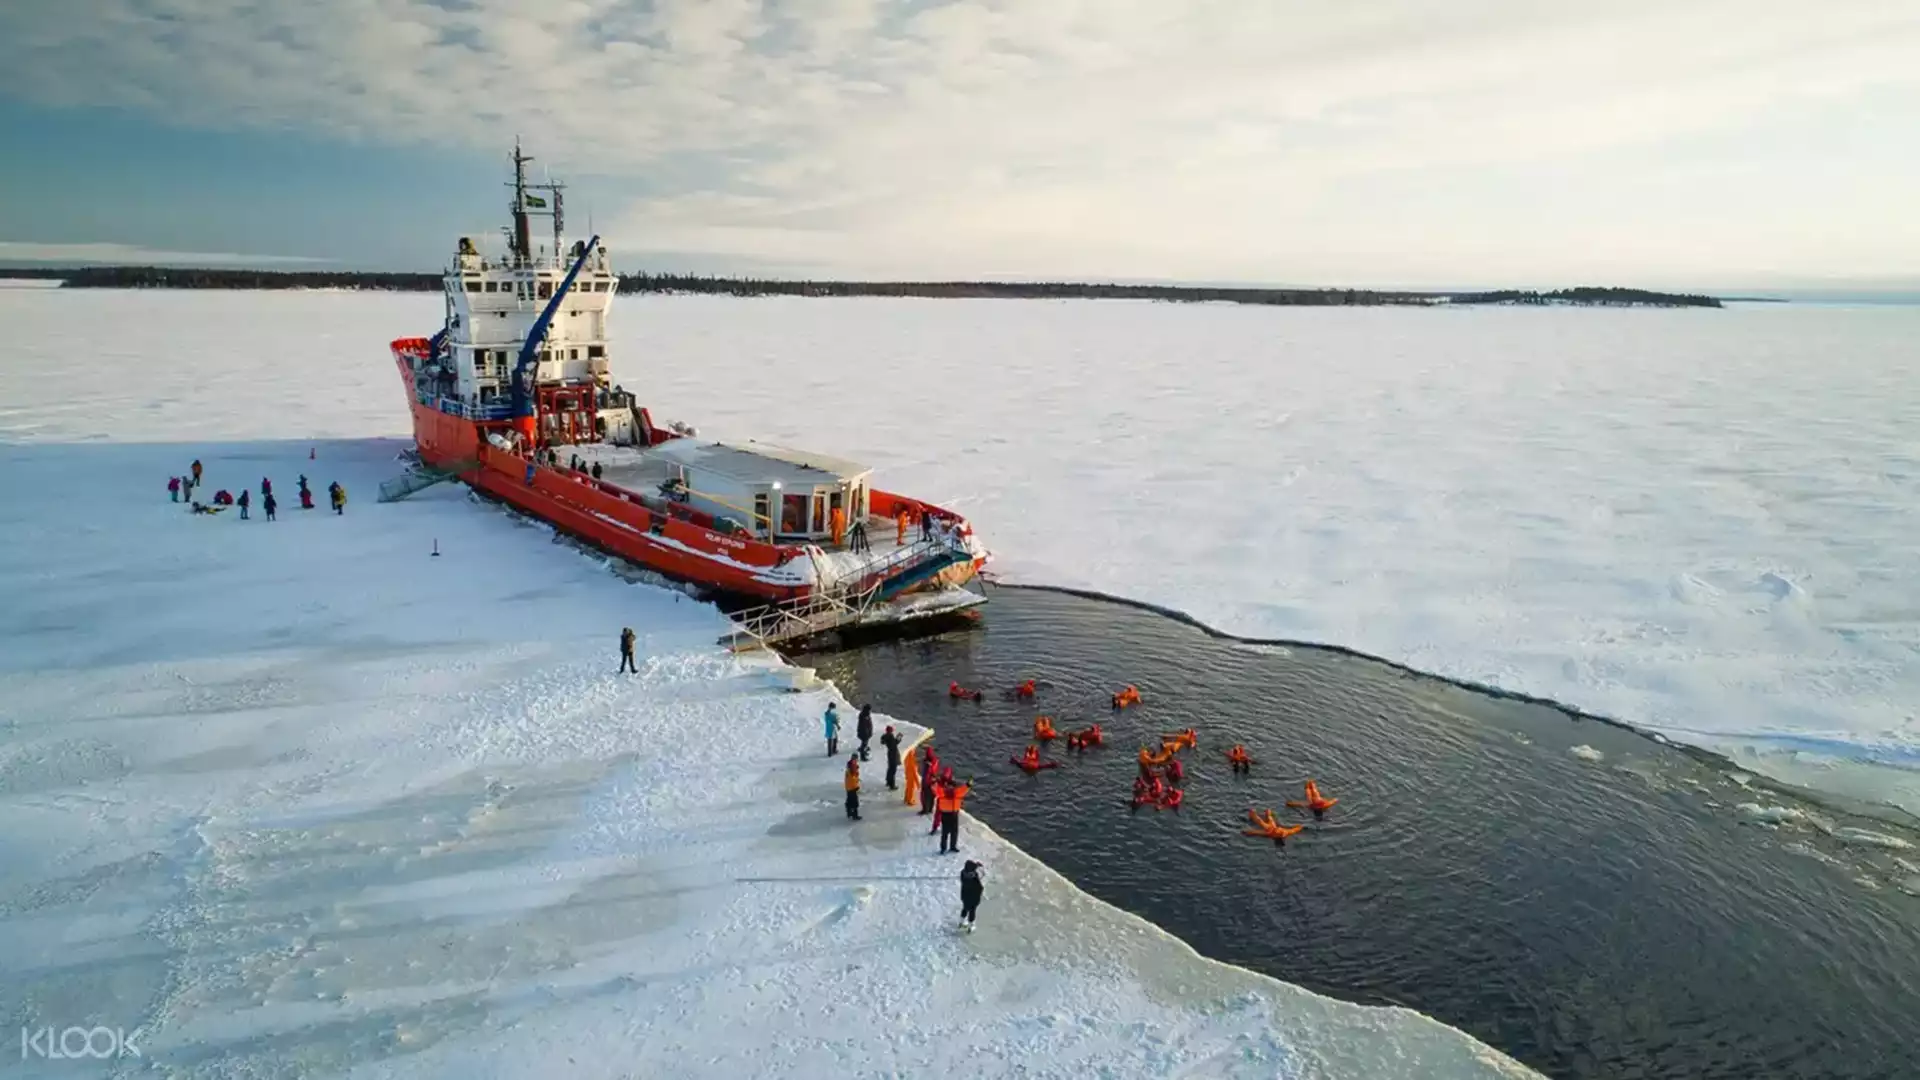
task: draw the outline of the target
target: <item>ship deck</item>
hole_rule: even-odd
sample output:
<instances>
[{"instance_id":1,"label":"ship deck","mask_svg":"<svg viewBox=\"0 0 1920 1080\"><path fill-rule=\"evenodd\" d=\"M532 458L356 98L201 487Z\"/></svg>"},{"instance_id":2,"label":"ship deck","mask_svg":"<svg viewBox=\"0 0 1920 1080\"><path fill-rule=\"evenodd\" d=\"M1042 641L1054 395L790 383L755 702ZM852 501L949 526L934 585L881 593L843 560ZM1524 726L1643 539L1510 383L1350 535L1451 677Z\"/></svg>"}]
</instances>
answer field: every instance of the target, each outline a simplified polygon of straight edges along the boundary
<instances>
[{"instance_id":1,"label":"ship deck","mask_svg":"<svg viewBox=\"0 0 1920 1080\"><path fill-rule=\"evenodd\" d=\"M636 448L589 444L580 446L556 448L563 465L569 457L578 455L590 464L597 463L602 467L601 481L635 494L651 506L665 506L659 485L679 474L676 461ZM866 522L870 552L854 552L846 542L836 545L827 540L808 540L823 552L821 560L834 580L860 576L867 568L885 560L902 546L911 546L920 537L917 529L908 530L905 545L896 544L897 526L892 519L870 516ZM749 515L742 513L738 517L743 519Z\"/></svg>"}]
</instances>

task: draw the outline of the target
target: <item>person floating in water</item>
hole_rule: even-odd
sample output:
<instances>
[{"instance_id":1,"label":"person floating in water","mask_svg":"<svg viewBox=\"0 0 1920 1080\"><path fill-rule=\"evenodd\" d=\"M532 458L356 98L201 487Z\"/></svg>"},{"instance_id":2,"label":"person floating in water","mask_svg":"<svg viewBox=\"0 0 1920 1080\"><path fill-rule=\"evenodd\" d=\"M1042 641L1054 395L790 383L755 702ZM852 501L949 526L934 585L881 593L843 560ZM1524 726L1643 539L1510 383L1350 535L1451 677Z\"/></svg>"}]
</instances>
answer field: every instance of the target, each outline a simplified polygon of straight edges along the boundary
<instances>
[{"instance_id":1,"label":"person floating in water","mask_svg":"<svg viewBox=\"0 0 1920 1080\"><path fill-rule=\"evenodd\" d=\"M968 699L979 701L983 696L981 691L961 687L956 681L952 681L949 687L949 697L954 700Z\"/></svg>"},{"instance_id":2,"label":"person floating in water","mask_svg":"<svg viewBox=\"0 0 1920 1080\"><path fill-rule=\"evenodd\" d=\"M1040 716L1034 721L1033 730L1033 737L1038 741L1051 741L1058 737L1051 718L1047 716Z\"/></svg>"},{"instance_id":3,"label":"person floating in water","mask_svg":"<svg viewBox=\"0 0 1920 1080\"><path fill-rule=\"evenodd\" d=\"M1239 773L1250 771L1253 760L1244 745L1236 744L1227 753L1227 758L1233 771Z\"/></svg>"},{"instance_id":4,"label":"person floating in water","mask_svg":"<svg viewBox=\"0 0 1920 1080\"><path fill-rule=\"evenodd\" d=\"M1123 709L1132 705L1140 704L1142 700L1140 693L1135 686L1130 684L1112 696L1113 709Z\"/></svg>"},{"instance_id":5,"label":"person floating in water","mask_svg":"<svg viewBox=\"0 0 1920 1080\"><path fill-rule=\"evenodd\" d=\"M1034 679L1028 679L1015 688L1014 693L1015 697L1023 699L1033 699L1036 695L1036 683Z\"/></svg>"},{"instance_id":6,"label":"person floating in water","mask_svg":"<svg viewBox=\"0 0 1920 1080\"><path fill-rule=\"evenodd\" d=\"M1272 810L1268 808L1263 815L1249 808L1248 819L1254 827L1243 831L1243 835L1275 840L1276 845L1283 846L1286 839L1304 830L1304 826L1284 826L1278 823Z\"/></svg>"},{"instance_id":7,"label":"person floating in water","mask_svg":"<svg viewBox=\"0 0 1920 1080\"><path fill-rule=\"evenodd\" d=\"M1300 801L1288 801L1285 805L1291 808L1304 808L1313 813L1316 819L1323 817L1325 812L1337 803L1338 799L1325 798L1314 780L1308 779L1305 783L1304 799Z\"/></svg>"}]
</instances>

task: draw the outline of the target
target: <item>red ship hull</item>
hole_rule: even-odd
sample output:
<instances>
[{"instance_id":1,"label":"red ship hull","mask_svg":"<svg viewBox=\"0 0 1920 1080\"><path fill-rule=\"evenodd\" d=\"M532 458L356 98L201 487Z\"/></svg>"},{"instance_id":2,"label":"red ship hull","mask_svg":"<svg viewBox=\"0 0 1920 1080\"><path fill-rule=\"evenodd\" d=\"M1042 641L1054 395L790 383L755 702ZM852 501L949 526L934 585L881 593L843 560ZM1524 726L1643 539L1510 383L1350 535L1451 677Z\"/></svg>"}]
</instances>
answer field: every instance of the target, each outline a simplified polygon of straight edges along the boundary
<instances>
[{"instance_id":1,"label":"red ship hull","mask_svg":"<svg viewBox=\"0 0 1920 1080\"><path fill-rule=\"evenodd\" d=\"M808 558L802 547L719 532L695 510L648 507L639 494L570 470L539 464L527 455L496 447L485 435L511 425L480 422L446 412L415 398L411 356L424 355L430 346L424 337L393 341L392 350L412 412L415 439L422 463L436 469L458 469L457 477L471 487L612 554L670 578L735 596L769 602L800 600L811 594L815 586L788 565ZM932 504L875 489L870 492L871 511L878 517L890 519L903 510L916 520L923 514L964 527L963 518ZM929 585L962 585L976 575L984 557L947 567ZM674 433L653 428L642 411L640 427L650 445L676 437Z\"/></svg>"}]
</instances>

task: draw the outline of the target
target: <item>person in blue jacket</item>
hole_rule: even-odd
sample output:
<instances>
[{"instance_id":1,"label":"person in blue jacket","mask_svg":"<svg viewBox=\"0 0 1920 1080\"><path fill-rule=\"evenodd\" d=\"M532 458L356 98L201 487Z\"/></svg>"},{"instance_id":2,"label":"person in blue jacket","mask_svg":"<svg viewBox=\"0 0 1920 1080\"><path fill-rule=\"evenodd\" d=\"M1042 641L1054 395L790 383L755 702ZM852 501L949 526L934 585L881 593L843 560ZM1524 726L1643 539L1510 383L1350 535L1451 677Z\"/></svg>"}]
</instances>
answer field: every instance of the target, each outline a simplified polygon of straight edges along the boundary
<instances>
[{"instance_id":1,"label":"person in blue jacket","mask_svg":"<svg viewBox=\"0 0 1920 1080\"><path fill-rule=\"evenodd\" d=\"M827 756L832 757L837 755L838 735L841 723L837 708L837 703L830 703L823 717L824 732L827 745Z\"/></svg>"}]
</instances>

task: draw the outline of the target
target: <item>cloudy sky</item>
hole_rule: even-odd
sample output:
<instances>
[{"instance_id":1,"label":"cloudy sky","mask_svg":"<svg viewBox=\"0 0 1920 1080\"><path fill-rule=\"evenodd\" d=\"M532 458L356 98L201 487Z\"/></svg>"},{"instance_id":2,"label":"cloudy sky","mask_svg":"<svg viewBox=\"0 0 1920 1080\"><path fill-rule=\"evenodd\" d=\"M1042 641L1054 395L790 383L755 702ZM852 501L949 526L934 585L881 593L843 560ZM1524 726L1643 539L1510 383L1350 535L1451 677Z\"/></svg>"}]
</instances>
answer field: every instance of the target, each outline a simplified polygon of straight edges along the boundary
<instances>
[{"instance_id":1,"label":"cloudy sky","mask_svg":"<svg viewBox=\"0 0 1920 1080\"><path fill-rule=\"evenodd\" d=\"M570 225L598 227L624 267L882 277L1059 277L1337 284L1733 284L1920 276L1920 4L1911 0L1613 0L1600 4L1455 0L560 0L7 0L0 11L0 260L186 260L421 269L441 266L456 234L498 229L506 154L515 135L570 188Z\"/></svg>"}]
</instances>

